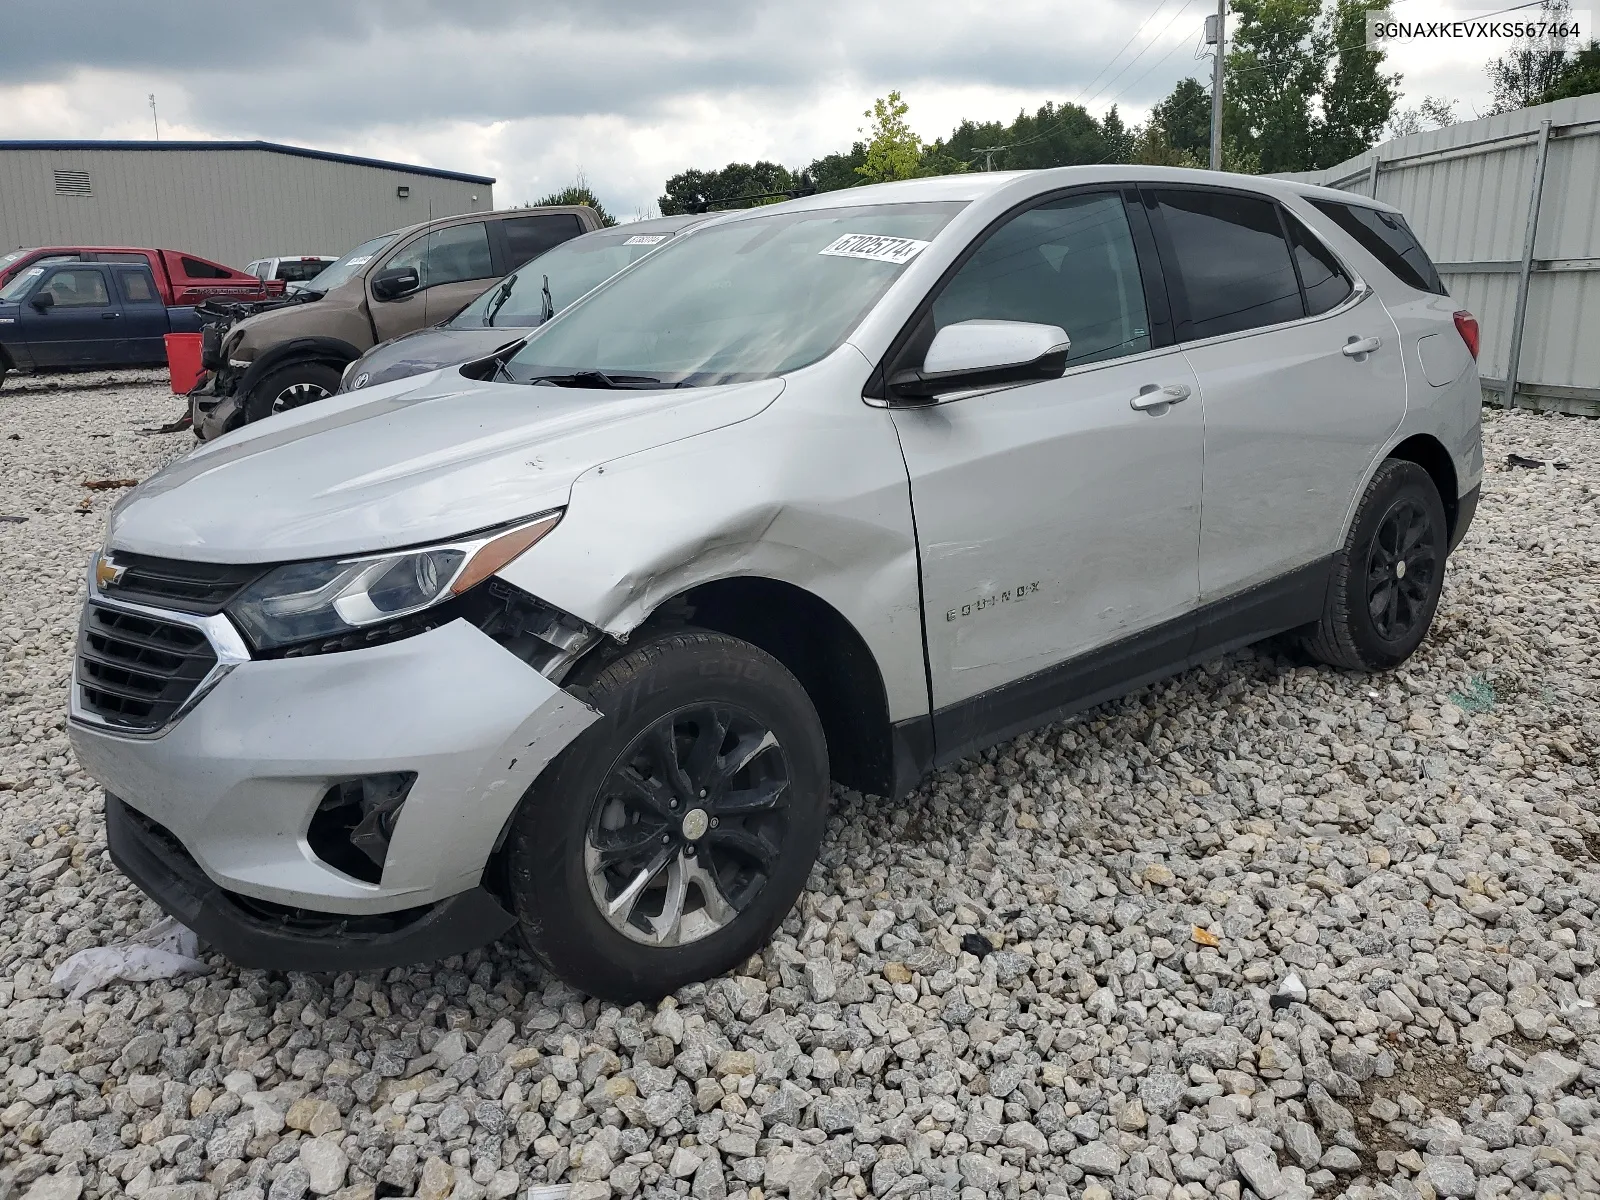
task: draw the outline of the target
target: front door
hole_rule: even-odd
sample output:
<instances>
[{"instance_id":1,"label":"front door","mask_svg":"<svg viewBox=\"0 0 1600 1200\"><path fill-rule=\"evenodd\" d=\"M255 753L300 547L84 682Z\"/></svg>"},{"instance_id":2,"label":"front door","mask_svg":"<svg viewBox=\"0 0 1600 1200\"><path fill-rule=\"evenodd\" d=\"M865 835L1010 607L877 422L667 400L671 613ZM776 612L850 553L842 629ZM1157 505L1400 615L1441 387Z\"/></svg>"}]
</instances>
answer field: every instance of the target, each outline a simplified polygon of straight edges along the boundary
<instances>
[{"instance_id":1,"label":"front door","mask_svg":"<svg viewBox=\"0 0 1600 1200\"><path fill-rule=\"evenodd\" d=\"M410 265L419 273L420 289L405 296L385 301L369 296L374 325L380 341L447 320L488 287L495 279L487 230L484 222L476 221L425 231L395 251L379 270Z\"/></svg>"},{"instance_id":2,"label":"front door","mask_svg":"<svg viewBox=\"0 0 1600 1200\"><path fill-rule=\"evenodd\" d=\"M48 268L22 305L20 319L21 333L38 368L118 366L117 345L120 338L121 307L111 290L106 267L89 264L75 263ZM47 292L54 302L41 309L36 302Z\"/></svg>"},{"instance_id":3,"label":"front door","mask_svg":"<svg viewBox=\"0 0 1600 1200\"><path fill-rule=\"evenodd\" d=\"M1144 245L1147 270L1153 257L1142 212L1114 191L1052 199L1005 221L943 287L895 368L916 364L938 327L975 318L1028 321L1063 327L1072 343L1064 377L892 411L909 472L919 547L937 752L941 759L1018 727L1070 699L1059 686L1091 652L1171 622L1174 660L1188 647L1182 617L1197 603L1203 419L1194 376L1170 337L1164 296L1144 286L1137 245ZM1149 395L1163 388L1176 402L1150 406Z\"/></svg>"},{"instance_id":4,"label":"front door","mask_svg":"<svg viewBox=\"0 0 1600 1200\"><path fill-rule=\"evenodd\" d=\"M1294 215L1263 197L1206 188L1158 189L1150 196L1185 355L1199 380L1205 411L1205 471L1200 563L1202 601L1216 600L1286 576L1333 554L1341 544L1355 494L1406 410L1405 380L1396 329L1378 297L1361 289L1337 257ZM1321 592L1306 597L1320 611Z\"/></svg>"}]
</instances>

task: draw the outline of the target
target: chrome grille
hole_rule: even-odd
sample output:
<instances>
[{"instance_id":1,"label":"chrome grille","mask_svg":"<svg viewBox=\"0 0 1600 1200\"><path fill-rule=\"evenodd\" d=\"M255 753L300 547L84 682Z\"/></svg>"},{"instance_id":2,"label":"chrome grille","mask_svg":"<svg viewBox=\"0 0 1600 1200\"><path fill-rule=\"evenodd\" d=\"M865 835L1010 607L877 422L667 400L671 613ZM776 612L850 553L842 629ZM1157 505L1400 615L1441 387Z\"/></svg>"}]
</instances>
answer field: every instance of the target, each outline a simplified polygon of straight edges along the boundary
<instances>
[{"instance_id":1,"label":"chrome grille","mask_svg":"<svg viewBox=\"0 0 1600 1200\"><path fill-rule=\"evenodd\" d=\"M123 601L203 615L217 614L241 590L270 568L250 565L218 564L159 558L119 550L111 552L111 561L123 570L115 584L105 588L108 596Z\"/></svg>"},{"instance_id":2,"label":"chrome grille","mask_svg":"<svg viewBox=\"0 0 1600 1200\"><path fill-rule=\"evenodd\" d=\"M166 621L89 602L84 609L78 638L77 679L82 709L107 724L137 732L152 732L169 722L217 663L216 653L203 631L190 625Z\"/></svg>"}]
</instances>

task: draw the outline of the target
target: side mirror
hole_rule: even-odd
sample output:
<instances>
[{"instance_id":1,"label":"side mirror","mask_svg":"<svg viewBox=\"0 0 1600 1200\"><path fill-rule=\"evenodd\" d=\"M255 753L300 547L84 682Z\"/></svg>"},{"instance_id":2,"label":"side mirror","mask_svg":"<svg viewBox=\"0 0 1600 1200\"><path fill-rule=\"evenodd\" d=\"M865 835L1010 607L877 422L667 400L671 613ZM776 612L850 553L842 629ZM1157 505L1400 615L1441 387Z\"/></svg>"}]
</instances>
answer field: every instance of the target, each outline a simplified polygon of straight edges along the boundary
<instances>
[{"instance_id":1,"label":"side mirror","mask_svg":"<svg viewBox=\"0 0 1600 1200\"><path fill-rule=\"evenodd\" d=\"M377 299L386 301L400 298L418 291L420 287L420 277L416 268L411 266L387 268L378 272L371 281L371 291Z\"/></svg>"},{"instance_id":2,"label":"side mirror","mask_svg":"<svg viewBox=\"0 0 1600 1200\"><path fill-rule=\"evenodd\" d=\"M53 307L56 301L52 291L44 290L34 296L31 301L32 306L40 312L44 312Z\"/></svg>"},{"instance_id":3,"label":"side mirror","mask_svg":"<svg viewBox=\"0 0 1600 1200\"><path fill-rule=\"evenodd\" d=\"M1064 373L1071 339L1059 326L999 320L969 320L940 328L928 349L921 368L899 371L887 381L892 394L924 401L945 393L1057 378Z\"/></svg>"}]
</instances>

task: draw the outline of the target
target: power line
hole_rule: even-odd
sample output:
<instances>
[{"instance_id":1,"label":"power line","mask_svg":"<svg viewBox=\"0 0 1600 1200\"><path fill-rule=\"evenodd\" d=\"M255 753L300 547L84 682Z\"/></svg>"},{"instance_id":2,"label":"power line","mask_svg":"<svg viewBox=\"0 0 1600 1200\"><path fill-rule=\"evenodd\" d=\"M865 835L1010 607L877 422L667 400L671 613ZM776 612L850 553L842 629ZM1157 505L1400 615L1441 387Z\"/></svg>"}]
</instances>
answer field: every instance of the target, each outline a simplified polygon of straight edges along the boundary
<instances>
[{"instance_id":1,"label":"power line","mask_svg":"<svg viewBox=\"0 0 1600 1200\"><path fill-rule=\"evenodd\" d=\"M1128 40L1118 51L1080 91L1077 100L1072 101L1081 105L1083 96L1087 93L1127 50L1166 4L1169 0L1160 0L1155 8L1135 30Z\"/></svg>"},{"instance_id":2,"label":"power line","mask_svg":"<svg viewBox=\"0 0 1600 1200\"><path fill-rule=\"evenodd\" d=\"M1195 0L1186 0L1183 6L1177 10L1162 29L1114 76L1084 104L1085 108L1107 90L1159 41L1177 20L1193 4Z\"/></svg>"}]
</instances>

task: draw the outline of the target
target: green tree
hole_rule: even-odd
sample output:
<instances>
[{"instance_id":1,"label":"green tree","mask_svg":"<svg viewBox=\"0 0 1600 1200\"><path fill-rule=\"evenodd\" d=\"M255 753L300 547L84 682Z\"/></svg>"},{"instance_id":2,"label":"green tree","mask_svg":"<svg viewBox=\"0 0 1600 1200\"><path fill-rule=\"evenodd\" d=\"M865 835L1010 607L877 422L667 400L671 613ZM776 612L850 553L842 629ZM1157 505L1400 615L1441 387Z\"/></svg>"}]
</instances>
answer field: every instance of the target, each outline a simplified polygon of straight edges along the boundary
<instances>
[{"instance_id":1,"label":"green tree","mask_svg":"<svg viewBox=\"0 0 1600 1200\"><path fill-rule=\"evenodd\" d=\"M1327 19L1327 43L1334 62L1321 94L1320 114L1312 126L1312 161L1316 167L1331 166L1358 155L1379 141L1393 114L1399 94L1400 75L1383 73L1384 52L1365 46L1368 0L1337 0Z\"/></svg>"},{"instance_id":2,"label":"green tree","mask_svg":"<svg viewBox=\"0 0 1600 1200\"><path fill-rule=\"evenodd\" d=\"M665 193L657 201L661 215L673 215L697 211L701 205L725 201L734 201L740 198L795 189L798 181L793 173L779 164L763 160L752 164L732 163L713 171L689 170L670 177L664 185ZM736 203L718 207L739 207Z\"/></svg>"},{"instance_id":3,"label":"green tree","mask_svg":"<svg viewBox=\"0 0 1600 1200\"><path fill-rule=\"evenodd\" d=\"M814 160L803 172L818 191L830 191L863 185L870 181L862 177L860 169L866 162L866 143L856 140L848 152L835 152Z\"/></svg>"},{"instance_id":4,"label":"green tree","mask_svg":"<svg viewBox=\"0 0 1600 1200\"><path fill-rule=\"evenodd\" d=\"M1491 113L1511 111L1542 102L1546 96L1560 81L1567 65L1566 42L1547 36L1530 36L1521 44L1497 59L1490 60L1485 66L1495 95ZM1570 19L1569 0L1543 0L1538 15L1526 14L1531 22L1559 24Z\"/></svg>"},{"instance_id":5,"label":"green tree","mask_svg":"<svg viewBox=\"0 0 1600 1200\"><path fill-rule=\"evenodd\" d=\"M1231 0L1237 19L1232 31L1233 48L1228 52L1224 97L1225 125L1254 150L1264 172L1300 171L1313 167L1312 120L1314 103L1323 84L1328 48L1317 28L1321 0Z\"/></svg>"},{"instance_id":6,"label":"green tree","mask_svg":"<svg viewBox=\"0 0 1600 1200\"><path fill-rule=\"evenodd\" d=\"M898 91L891 91L887 97L875 99L872 108L863 113L872 123L862 131L867 137L864 162L855 170L872 183L913 178L920 174L924 147L922 142L906 121L909 106Z\"/></svg>"},{"instance_id":7,"label":"green tree","mask_svg":"<svg viewBox=\"0 0 1600 1200\"><path fill-rule=\"evenodd\" d=\"M1560 99L1600 93L1600 41L1591 40L1588 46L1580 50L1562 66L1561 72L1536 102L1545 103Z\"/></svg>"},{"instance_id":8,"label":"green tree","mask_svg":"<svg viewBox=\"0 0 1600 1200\"><path fill-rule=\"evenodd\" d=\"M586 205L592 208L600 218L603 226L614 226L619 222L596 197L584 175L580 172L577 179L574 183L534 201L525 207L538 207L562 205Z\"/></svg>"},{"instance_id":9,"label":"green tree","mask_svg":"<svg viewBox=\"0 0 1600 1200\"><path fill-rule=\"evenodd\" d=\"M1193 78L1186 78L1175 85L1171 93L1153 107L1149 124L1144 127L1143 140L1147 146L1152 144L1153 127L1159 131L1161 142L1172 151L1184 153L1192 157L1194 161L1181 164L1204 166L1209 158L1211 110L1210 88ZM1142 162L1153 160L1135 159Z\"/></svg>"}]
</instances>

